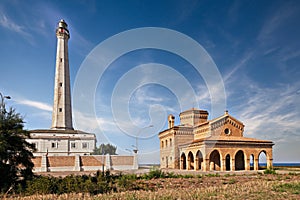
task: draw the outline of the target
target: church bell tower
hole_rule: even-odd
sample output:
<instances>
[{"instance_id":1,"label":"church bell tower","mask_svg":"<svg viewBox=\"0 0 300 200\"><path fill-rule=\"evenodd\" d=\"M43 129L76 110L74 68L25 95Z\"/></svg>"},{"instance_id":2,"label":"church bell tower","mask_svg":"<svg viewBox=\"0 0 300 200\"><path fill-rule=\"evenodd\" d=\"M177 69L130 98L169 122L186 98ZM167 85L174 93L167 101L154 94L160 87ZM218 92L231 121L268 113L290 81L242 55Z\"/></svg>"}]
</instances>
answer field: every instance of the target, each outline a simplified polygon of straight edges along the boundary
<instances>
[{"instance_id":1,"label":"church bell tower","mask_svg":"<svg viewBox=\"0 0 300 200\"><path fill-rule=\"evenodd\" d=\"M70 84L69 62L68 53L68 41L70 36L67 23L63 19L59 21L58 26L56 30L57 41L56 64L55 80L54 91L54 102L52 116L52 125L51 129L69 130L73 130L72 119L71 97Z\"/></svg>"}]
</instances>

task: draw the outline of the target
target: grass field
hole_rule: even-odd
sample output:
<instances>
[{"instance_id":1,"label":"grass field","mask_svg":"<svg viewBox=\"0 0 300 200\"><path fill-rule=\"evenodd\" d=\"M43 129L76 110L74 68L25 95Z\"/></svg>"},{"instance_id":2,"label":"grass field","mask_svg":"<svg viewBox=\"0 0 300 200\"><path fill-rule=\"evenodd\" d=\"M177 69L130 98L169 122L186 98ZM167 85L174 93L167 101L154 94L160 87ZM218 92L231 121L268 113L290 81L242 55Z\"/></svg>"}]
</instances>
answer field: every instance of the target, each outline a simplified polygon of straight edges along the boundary
<instances>
[{"instance_id":1,"label":"grass field","mask_svg":"<svg viewBox=\"0 0 300 200\"><path fill-rule=\"evenodd\" d=\"M265 174L259 173L242 175L230 174L210 174L186 175L175 178L161 178L146 180L145 179L133 180L129 178L119 185L119 190L116 192L104 194L100 194L93 196L86 193L54 195L36 195L23 197L19 196L7 198L8 199L90 199L139 199L163 199L167 200L176 199L290 199L300 199L300 174L291 172L287 174Z\"/></svg>"}]
</instances>

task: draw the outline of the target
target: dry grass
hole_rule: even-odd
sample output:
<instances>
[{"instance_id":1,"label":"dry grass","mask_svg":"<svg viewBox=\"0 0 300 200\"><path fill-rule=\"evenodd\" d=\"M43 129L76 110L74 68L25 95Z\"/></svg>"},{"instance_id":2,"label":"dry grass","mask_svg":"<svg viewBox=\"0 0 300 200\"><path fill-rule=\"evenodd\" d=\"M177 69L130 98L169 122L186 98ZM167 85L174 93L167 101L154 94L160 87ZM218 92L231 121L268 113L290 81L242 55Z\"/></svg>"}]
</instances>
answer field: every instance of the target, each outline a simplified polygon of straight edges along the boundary
<instances>
[{"instance_id":1,"label":"dry grass","mask_svg":"<svg viewBox=\"0 0 300 200\"><path fill-rule=\"evenodd\" d=\"M25 197L16 197L10 199L26 199L30 200L37 199L55 199L59 200L72 199L122 199L126 199L130 200L135 199L163 199L167 200L178 199L300 199L300 175L294 174L290 174L258 175L237 175L213 177L204 176L191 178L173 178L144 180L138 180L133 183L141 189L137 190L93 196L86 194L74 194L52 195L37 195Z\"/></svg>"}]
</instances>

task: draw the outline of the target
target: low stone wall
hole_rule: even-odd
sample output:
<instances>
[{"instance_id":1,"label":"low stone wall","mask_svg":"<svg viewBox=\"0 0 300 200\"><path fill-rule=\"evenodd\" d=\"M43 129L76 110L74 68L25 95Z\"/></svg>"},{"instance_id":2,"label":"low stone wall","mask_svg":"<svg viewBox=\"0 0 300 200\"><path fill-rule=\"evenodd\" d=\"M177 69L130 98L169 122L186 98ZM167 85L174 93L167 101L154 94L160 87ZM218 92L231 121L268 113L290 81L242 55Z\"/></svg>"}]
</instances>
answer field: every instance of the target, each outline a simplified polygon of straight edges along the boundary
<instances>
[{"instance_id":1,"label":"low stone wall","mask_svg":"<svg viewBox=\"0 0 300 200\"><path fill-rule=\"evenodd\" d=\"M47 172L70 171L95 171L104 169L105 170L125 170L138 169L137 157L136 155L132 156L111 155L107 155L103 156L101 155L87 156L82 156L78 155L74 156L37 156L31 160L34 162L34 172Z\"/></svg>"}]
</instances>

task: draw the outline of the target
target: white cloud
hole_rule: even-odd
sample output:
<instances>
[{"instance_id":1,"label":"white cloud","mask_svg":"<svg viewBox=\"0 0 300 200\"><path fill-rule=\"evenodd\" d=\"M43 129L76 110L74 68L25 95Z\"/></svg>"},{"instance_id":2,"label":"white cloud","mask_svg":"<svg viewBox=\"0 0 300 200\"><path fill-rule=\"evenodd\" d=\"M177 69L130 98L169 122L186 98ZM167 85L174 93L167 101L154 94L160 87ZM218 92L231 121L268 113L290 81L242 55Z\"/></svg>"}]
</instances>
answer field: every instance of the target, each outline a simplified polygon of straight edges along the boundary
<instances>
[{"instance_id":1,"label":"white cloud","mask_svg":"<svg viewBox=\"0 0 300 200\"><path fill-rule=\"evenodd\" d=\"M0 26L1 26L11 31L21 35L23 37L30 43L33 44L33 40L32 35L25 30L25 27L18 24L16 22L9 18L3 13L0 16Z\"/></svg>"},{"instance_id":2,"label":"white cloud","mask_svg":"<svg viewBox=\"0 0 300 200\"><path fill-rule=\"evenodd\" d=\"M16 103L19 104L25 105L31 107L45 111L50 111L51 113L52 109L52 105L47 104L42 102L35 101L24 99L15 99Z\"/></svg>"}]
</instances>

